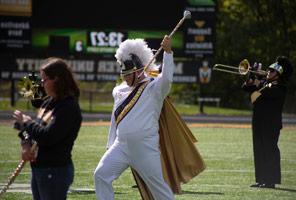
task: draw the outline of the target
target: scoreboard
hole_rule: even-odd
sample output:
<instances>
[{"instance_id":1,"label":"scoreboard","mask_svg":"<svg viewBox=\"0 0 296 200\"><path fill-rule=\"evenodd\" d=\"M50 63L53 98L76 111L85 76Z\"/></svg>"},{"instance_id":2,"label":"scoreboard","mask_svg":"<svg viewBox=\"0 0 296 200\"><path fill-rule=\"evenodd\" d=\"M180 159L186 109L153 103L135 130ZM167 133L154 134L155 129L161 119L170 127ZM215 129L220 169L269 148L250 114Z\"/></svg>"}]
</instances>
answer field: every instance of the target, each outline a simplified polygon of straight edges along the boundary
<instances>
[{"instance_id":1,"label":"scoreboard","mask_svg":"<svg viewBox=\"0 0 296 200\"><path fill-rule=\"evenodd\" d=\"M79 54L87 56L101 56L105 57L109 55L113 55L120 44L122 42L127 39L144 38L147 42L150 47L157 49L159 48L161 40L165 34L168 34L167 31L162 31L150 30L146 31L140 30L119 30L103 29L97 28L99 29L34 29L32 35L32 48L38 51L45 51L50 50L55 51L59 51L63 50L65 52L76 55ZM173 44L173 48L178 52L182 52L183 46L183 36L182 32L177 32L174 36Z\"/></svg>"},{"instance_id":2,"label":"scoreboard","mask_svg":"<svg viewBox=\"0 0 296 200\"><path fill-rule=\"evenodd\" d=\"M186 21L173 36L172 45L175 61L175 82L183 82L192 83L197 81L198 69L204 59L210 63L214 54L215 26L215 17L216 9L214 0L176 0L152 1L142 2L132 6L130 1L119 1L113 2L109 1L94 1L88 4L78 1L42 0L44 1L33 1L33 9L32 16L1 16L0 23L1 28L0 33L0 79L16 79L31 70L38 70L39 63L45 58L51 56L61 57L74 66L74 71L80 80L91 81L110 81L116 79L119 69L114 57L117 47L126 39L144 38L150 48L157 50L164 36L169 34L182 16L185 9L191 11L192 18ZM161 62L161 53L156 60ZM25 24L22 29L17 25Z\"/></svg>"}]
</instances>

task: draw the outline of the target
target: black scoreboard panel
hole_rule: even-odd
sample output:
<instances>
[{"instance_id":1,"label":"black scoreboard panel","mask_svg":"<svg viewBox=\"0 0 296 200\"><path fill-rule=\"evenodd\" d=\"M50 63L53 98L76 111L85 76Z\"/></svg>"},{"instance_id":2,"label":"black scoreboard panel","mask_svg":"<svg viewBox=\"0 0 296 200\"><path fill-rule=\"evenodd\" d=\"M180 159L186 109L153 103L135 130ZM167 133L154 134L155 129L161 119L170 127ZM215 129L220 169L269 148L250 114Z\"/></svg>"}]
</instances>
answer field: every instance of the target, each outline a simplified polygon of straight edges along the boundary
<instances>
[{"instance_id":1,"label":"black scoreboard panel","mask_svg":"<svg viewBox=\"0 0 296 200\"><path fill-rule=\"evenodd\" d=\"M86 1L76 0L33 0L33 23L34 27L52 27L56 28L67 27L88 28L97 27L99 26L105 28L121 28L128 29L133 28L140 29L138 28L153 29L171 29L183 13L186 4L186 0L140 0L135 1L127 0L90 0ZM180 12L180 16L176 14Z\"/></svg>"},{"instance_id":2,"label":"black scoreboard panel","mask_svg":"<svg viewBox=\"0 0 296 200\"><path fill-rule=\"evenodd\" d=\"M116 1L96 0L89 1L71 0L33 0L32 16L18 18L9 16L0 20L2 27L0 34L1 41L6 41L0 44L0 79L16 79L20 78L30 71L37 71L43 59L50 56L56 56L65 58L73 68L79 79L85 81L113 81L117 79L119 67L114 58L114 54L120 43L126 39L144 38L152 49L158 49L163 36L170 33L182 17L185 9L190 10L193 17L185 22L173 36L172 44L175 60L175 75L174 82L185 82L192 83L197 81L197 71L203 59L210 59L214 52L214 39L215 5L213 0L157 0L136 1L120 0ZM161 54L157 57L157 62L161 62ZM13 43L5 42L12 41Z\"/></svg>"},{"instance_id":3,"label":"black scoreboard panel","mask_svg":"<svg viewBox=\"0 0 296 200\"><path fill-rule=\"evenodd\" d=\"M174 42L173 47L177 56L184 57L196 57L211 56L214 52L214 36L215 7L212 0L161 0L131 1L127 0L123 1L97 0L88 1L72 0L33 0L32 4L33 8L32 16L19 18L10 16L6 19L2 17L0 21L6 27L1 27L0 36L0 47L5 52L9 51L17 53L31 54L64 56L73 54L80 55L100 54L108 56L113 53L120 43L128 38L143 38L147 40L152 47L158 49L161 40L165 34L169 34L182 17L185 9L191 11L193 17L184 21L184 23L178 30L174 37ZM24 28L18 28L21 24L25 24Z\"/></svg>"}]
</instances>

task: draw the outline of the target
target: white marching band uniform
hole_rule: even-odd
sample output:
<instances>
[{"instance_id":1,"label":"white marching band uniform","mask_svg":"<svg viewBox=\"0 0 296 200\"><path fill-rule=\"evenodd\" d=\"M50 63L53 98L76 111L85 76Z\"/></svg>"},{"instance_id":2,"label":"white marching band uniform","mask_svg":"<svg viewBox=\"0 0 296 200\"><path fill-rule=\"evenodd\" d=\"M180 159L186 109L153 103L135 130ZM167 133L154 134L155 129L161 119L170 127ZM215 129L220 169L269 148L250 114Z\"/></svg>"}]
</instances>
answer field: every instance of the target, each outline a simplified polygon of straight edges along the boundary
<instances>
[{"instance_id":1,"label":"white marching band uniform","mask_svg":"<svg viewBox=\"0 0 296 200\"><path fill-rule=\"evenodd\" d=\"M116 124L114 113L117 108L127 97L133 89L126 84L122 84L114 88L113 93L114 101L114 106L111 119L111 125L107 145L108 150L104 154L95 170L94 174L96 195L97 199L104 200L110 200L114 199L114 194L112 182L120 176L129 166L136 170L148 187L152 194L155 200L171 200L175 199L171 190L163 178L159 146L159 118L165 97L168 95L173 78L174 67L173 54L164 52L162 69L162 73L158 75L155 79L149 82L134 106L118 125ZM142 81L150 81L148 77Z\"/></svg>"}]
</instances>

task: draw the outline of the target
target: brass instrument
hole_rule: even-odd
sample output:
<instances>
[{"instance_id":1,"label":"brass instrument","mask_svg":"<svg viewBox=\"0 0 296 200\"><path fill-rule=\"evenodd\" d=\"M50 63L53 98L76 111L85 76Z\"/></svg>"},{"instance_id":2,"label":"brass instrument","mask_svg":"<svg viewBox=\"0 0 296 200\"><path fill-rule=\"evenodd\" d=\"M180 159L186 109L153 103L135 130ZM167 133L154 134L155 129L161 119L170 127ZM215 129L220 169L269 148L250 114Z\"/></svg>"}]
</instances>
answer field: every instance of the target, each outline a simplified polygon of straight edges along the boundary
<instances>
[{"instance_id":1,"label":"brass instrument","mask_svg":"<svg viewBox=\"0 0 296 200\"><path fill-rule=\"evenodd\" d=\"M27 76L24 77L19 81L18 85L19 93L24 97L32 101L35 100L42 99L45 95L45 93L41 84L41 81L33 71L32 73L31 73ZM0 198L4 195L21 171L25 165L27 161L25 160L21 160L16 168L9 178L7 182L1 190L0 193ZM35 142L34 142L30 150L31 152L35 152L38 147L37 143ZM14 127L15 129L19 130L21 129L17 122L16 124L15 122Z\"/></svg>"},{"instance_id":2,"label":"brass instrument","mask_svg":"<svg viewBox=\"0 0 296 200\"><path fill-rule=\"evenodd\" d=\"M19 93L24 97L31 100L37 99L41 99L44 95L43 88L42 90L41 82L35 74L34 71L27 76L23 77L18 83Z\"/></svg>"},{"instance_id":3,"label":"brass instrument","mask_svg":"<svg viewBox=\"0 0 296 200\"><path fill-rule=\"evenodd\" d=\"M267 72L263 70L252 70L249 61L247 59L243 59L239 64L239 66L237 67L228 65L220 64L215 64L213 68L213 70L220 71L228 73L243 75L247 75L248 73L252 73L263 76L267 75Z\"/></svg>"}]
</instances>

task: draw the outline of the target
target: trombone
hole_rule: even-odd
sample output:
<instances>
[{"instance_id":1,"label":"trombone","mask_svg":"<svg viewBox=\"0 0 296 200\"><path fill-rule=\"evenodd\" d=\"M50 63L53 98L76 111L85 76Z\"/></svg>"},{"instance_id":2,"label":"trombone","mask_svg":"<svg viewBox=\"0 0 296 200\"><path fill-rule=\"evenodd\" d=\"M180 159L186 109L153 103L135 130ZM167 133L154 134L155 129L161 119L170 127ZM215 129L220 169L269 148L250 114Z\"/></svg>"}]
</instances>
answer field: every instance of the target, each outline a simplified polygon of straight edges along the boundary
<instances>
[{"instance_id":1,"label":"trombone","mask_svg":"<svg viewBox=\"0 0 296 200\"><path fill-rule=\"evenodd\" d=\"M249 61L247 59L243 59L239 64L239 66L237 67L228 65L220 64L215 64L213 68L213 70L220 71L228 73L243 75L247 75L248 73L252 73L263 76L267 75L267 72L263 70L252 70Z\"/></svg>"}]
</instances>

